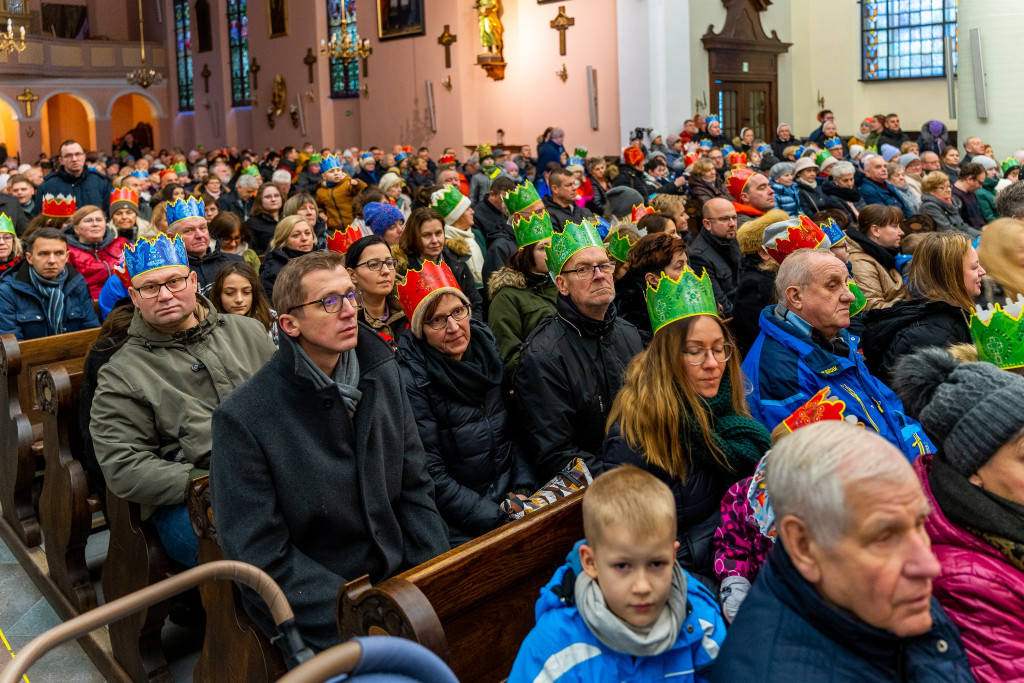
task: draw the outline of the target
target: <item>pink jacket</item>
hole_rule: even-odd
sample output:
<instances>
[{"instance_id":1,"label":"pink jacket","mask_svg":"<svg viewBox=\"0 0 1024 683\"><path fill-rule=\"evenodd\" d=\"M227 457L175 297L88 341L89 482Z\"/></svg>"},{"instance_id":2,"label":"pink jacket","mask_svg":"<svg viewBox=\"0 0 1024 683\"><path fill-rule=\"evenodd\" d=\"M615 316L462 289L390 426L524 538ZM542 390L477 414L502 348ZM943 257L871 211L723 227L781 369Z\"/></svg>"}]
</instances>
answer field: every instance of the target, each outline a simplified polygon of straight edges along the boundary
<instances>
[{"instance_id":1,"label":"pink jacket","mask_svg":"<svg viewBox=\"0 0 1024 683\"><path fill-rule=\"evenodd\" d=\"M720 582L729 576L743 577L753 584L772 546L773 542L762 533L753 515L753 511L748 500L748 491L753 477L748 477L732 485L723 497L721 504L722 522L716 531L712 543L714 554L714 570L716 579Z\"/></svg>"},{"instance_id":2,"label":"pink jacket","mask_svg":"<svg viewBox=\"0 0 1024 683\"><path fill-rule=\"evenodd\" d=\"M933 455L924 455L915 460L914 466L933 511L926 522L926 529L932 542L932 549L941 564L942 573L933 583L933 593L960 631L973 673L978 681L998 683L1024 679L1024 573L1013 566L994 547L949 521L938 507L931 490L928 475Z\"/></svg>"}]
</instances>

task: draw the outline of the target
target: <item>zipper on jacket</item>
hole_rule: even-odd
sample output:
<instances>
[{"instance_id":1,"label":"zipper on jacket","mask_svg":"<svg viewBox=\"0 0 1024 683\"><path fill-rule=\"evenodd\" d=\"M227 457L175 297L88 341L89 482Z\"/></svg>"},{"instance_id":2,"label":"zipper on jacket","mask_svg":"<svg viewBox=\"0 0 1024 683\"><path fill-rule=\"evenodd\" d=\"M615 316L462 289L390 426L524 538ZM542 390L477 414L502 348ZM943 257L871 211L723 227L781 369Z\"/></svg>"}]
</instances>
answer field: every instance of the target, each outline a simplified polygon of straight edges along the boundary
<instances>
[{"instance_id":1,"label":"zipper on jacket","mask_svg":"<svg viewBox=\"0 0 1024 683\"><path fill-rule=\"evenodd\" d=\"M844 388L858 403L865 413L866 420L867 418L877 433L881 433L877 425L871 417L869 412L857 393L846 384L841 382L840 386Z\"/></svg>"}]
</instances>

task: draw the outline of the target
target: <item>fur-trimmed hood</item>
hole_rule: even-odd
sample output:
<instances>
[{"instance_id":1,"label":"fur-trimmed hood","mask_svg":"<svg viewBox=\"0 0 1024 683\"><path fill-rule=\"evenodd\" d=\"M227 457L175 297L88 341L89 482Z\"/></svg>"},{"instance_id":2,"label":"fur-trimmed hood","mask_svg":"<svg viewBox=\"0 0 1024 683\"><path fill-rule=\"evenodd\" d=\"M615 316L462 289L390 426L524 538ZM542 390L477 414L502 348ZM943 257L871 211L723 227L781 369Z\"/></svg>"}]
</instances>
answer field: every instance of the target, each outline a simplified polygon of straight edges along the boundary
<instances>
[{"instance_id":1,"label":"fur-trimmed hood","mask_svg":"<svg viewBox=\"0 0 1024 683\"><path fill-rule=\"evenodd\" d=\"M458 256L465 256L471 253L470 247L464 238L450 238L446 240L445 245Z\"/></svg>"},{"instance_id":2,"label":"fur-trimmed hood","mask_svg":"<svg viewBox=\"0 0 1024 683\"><path fill-rule=\"evenodd\" d=\"M525 275L519 271L507 266L494 272L491 276L487 284L488 294L488 299L493 299L502 288L509 287L521 290L526 290L528 285Z\"/></svg>"}]
</instances>

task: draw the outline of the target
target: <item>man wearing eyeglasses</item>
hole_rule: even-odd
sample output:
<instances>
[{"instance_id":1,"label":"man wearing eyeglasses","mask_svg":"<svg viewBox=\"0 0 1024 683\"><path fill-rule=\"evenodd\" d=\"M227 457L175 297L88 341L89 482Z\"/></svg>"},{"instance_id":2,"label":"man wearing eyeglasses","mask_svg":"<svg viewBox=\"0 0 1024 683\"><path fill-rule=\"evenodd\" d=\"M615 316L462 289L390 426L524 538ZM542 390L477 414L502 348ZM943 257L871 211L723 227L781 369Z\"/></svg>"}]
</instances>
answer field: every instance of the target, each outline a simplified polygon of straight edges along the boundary
<instances>
[{"instance_id":1,"label":"man wearing eyeglasses","mask_svg":"<svg viewBox=\"0 0 1024 683\"><path fill-rule=\"evenodd\" d=\"M703 209L703 228L695 239L688 252L689 262L696 273L704 269L710 275L716 300L722 310L722 318L732 317L734 299L738 285L742 254L736 237L737 231L737 212L732 202L721 198L713 198L705 203Z\"/></svg>"},{"instance_id":2,"label":"man wearing eyeglasses","mask_svg":"<svg viewBox=\"0 0 1024 683\"><path fill-rule=\"evenodd\" d=\"M190 269L196 274L200 293L205 294L212 285L219 270L230 262L240 262L245 260L242 256L222 251L219 245L212 246L208 224L205 215L205 206L202 199L189 198L188 200L176 200L173 204L194 202L195 210L168 225L167 235L180 235L185 246ZM175 211L171 211L168 215L177 215Z\"/></svg>"},{"instance_id":3,"label":"man wearing eyeglasses","mask_svg":"<svg viewBox=\"0 0 1024 683\"><path fill-rule=\"evenodd\" d=\"M48 174L36 192L36 203L41 206L43 198L46 194L61 194L74 196L78 207L89 205L97 206L107 213L111 187L108 179L102 174L86 166L86 154L81 145L73 140L67 140L60 145L58 157L58 165L55 170Z\"/></svg>"},{"instance_id":4,"label":"man wearing eyeglasses","mask_svg":"<svg viewBox=\"0 0 1024 683\"><path fill-rule=\"evenodd\" d=\"M343 255L332 252L314 252L292 259L280 272L274 287L274 307L279 313L280 351L252 380L222 403L213 415L212 503L220 541L226 558L248 562L268 572L285 592L304 640L317 651L339 643L334 603L341 584L368 574L373 584L448 550L447 530L435 506L433 482L392 346L369 327L357 322L358 293L344 265ZM249 589L241 589L246 611L269 636L275 627L264 602Z\"/></svg>"},{"instance_id":5,"label":"man wearing eyeglasses","mask_svg":"<svg viewBox=\"0 0 1024 683\"><path fill-rule=\"evenodd\" d=\"M562 470L575 458L582 458L595 476L603 471L602 445L606 421L614 399L621 387L624 370L634 355L642 349L641 337L635 327L615 314L614 267L594 226L588 220L579 224L567 223L564 232L555 232L547 252L547 265L559 291L555 313L540 323L524 343L513 382L515 395L529 447L538 481L545 482Z\"/></svg>"},{"instance_id":6,"label":"man wearing eyeglasses","mask_svg":"<svg viewBox=\"0 0 1024 683\"><path fill-rule=\"evenodd\" d=\"M184 500L189 480L207 473L211 456L211 417L215 407L262 366L276 351L262 324L249 317L218 313L210 301L197 293L197 275L188 268L188 259L181 237L162 234L153 242L142 239L125 249L125 264L132 281L129 293L136 310L124 345L100 371L89 423L96 456L110 490L119 497L142 505L143 519L151 519L169 556L185 566L195 566L197 558L197 539L191 529Z\"/></svg>"}]
</instances>

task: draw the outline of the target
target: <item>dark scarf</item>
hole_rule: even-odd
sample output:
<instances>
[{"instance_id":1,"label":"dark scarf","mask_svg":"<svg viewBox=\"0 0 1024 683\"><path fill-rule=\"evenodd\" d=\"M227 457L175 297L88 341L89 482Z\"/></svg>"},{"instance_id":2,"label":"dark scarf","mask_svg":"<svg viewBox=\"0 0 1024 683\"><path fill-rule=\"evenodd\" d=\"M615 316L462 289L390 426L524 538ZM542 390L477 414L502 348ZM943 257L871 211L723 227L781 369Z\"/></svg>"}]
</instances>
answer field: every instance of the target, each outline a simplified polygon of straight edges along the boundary
<instances>
[{"instance_id":1,"label":"dark scarf","mask_svg":"<svg viewBox=\"0 0 1024 683\"><path fill-rule=\"evenodd\" d=\"M477 327L471 335L469 345L461 360L457 361L443 354L422 340L417 340L423 347L426 371L430 381L448 395L470 404L482 405L488 392L501 384L503 373L503 364L495 347Z\"/></svg>"},{"instance_id":2,"label":"dark scarf","mask_svg":"<svg viewBox=\"0 0 1024 683\"><path fill-rule=\"evenodd\" d=\"M964 528L999 551L1007 560L1019 570L1024 571L1024 506L1001 497L974 485L941 457L935 457L932 462L929 479L933 494L943 514L953 523Z\"/></svg>"},{"instance_id":3,"label":"dark scarf","mask_svg":"<svg viewBox=\"0 0 1024 683\"><path fill-rule=\"evenodd\" d=\"M898 270L896 266L895 257L900 251L897 249L891 249L883 247L870 239L853 226L846 231L847 236L857 242L864 252L876 260L887 270Z\"/></svg>"},{"instance_id":4,"label":"dark scarf","mask_svg":"<svg viewBox=\"0 0 1024 683\"><path fill-rule=\"evenodd\" d=\"M64 310L65 302L65 295L63 288L68 276L68 269L65 267L55 280L44 279L35 269L29 266L29 272L31 283L34 288L47 303L44 311L48 326L52 334L60 334L65 332Z\"/></svg>"},{"instance_id":5,"label":"dark scarf","mask_svg":"<svg viewBox=\"0 0 1024 683\"><path fill-rule=\"evenodd\" d=\"M727 371L722 378L718 393L712 399L703 399L710 414L712 443L722 453L731 468L730 475L738 475L737 479L751 475L760 459L771 447L770 435L766 428L754 419L737 415L732 404L732 387ZM689 453L695 466L708 466L719 471L723 470L708 443L703 440L698 421L684 409L680 415L680 440Z\"/></svg>"},{"instance_id":6,"label":"dark scarf","mask_svg":"<svg viewBox=\"0 0 1024 683\"><path fill-rule=\"evenodd\" d=\"M845 201L856 203L862 199L861 192L855 188L845 188L838 185L833 181L828 180L821 186L824 193L831 196L836 196Z\"/></svg>"}]
</instances>

